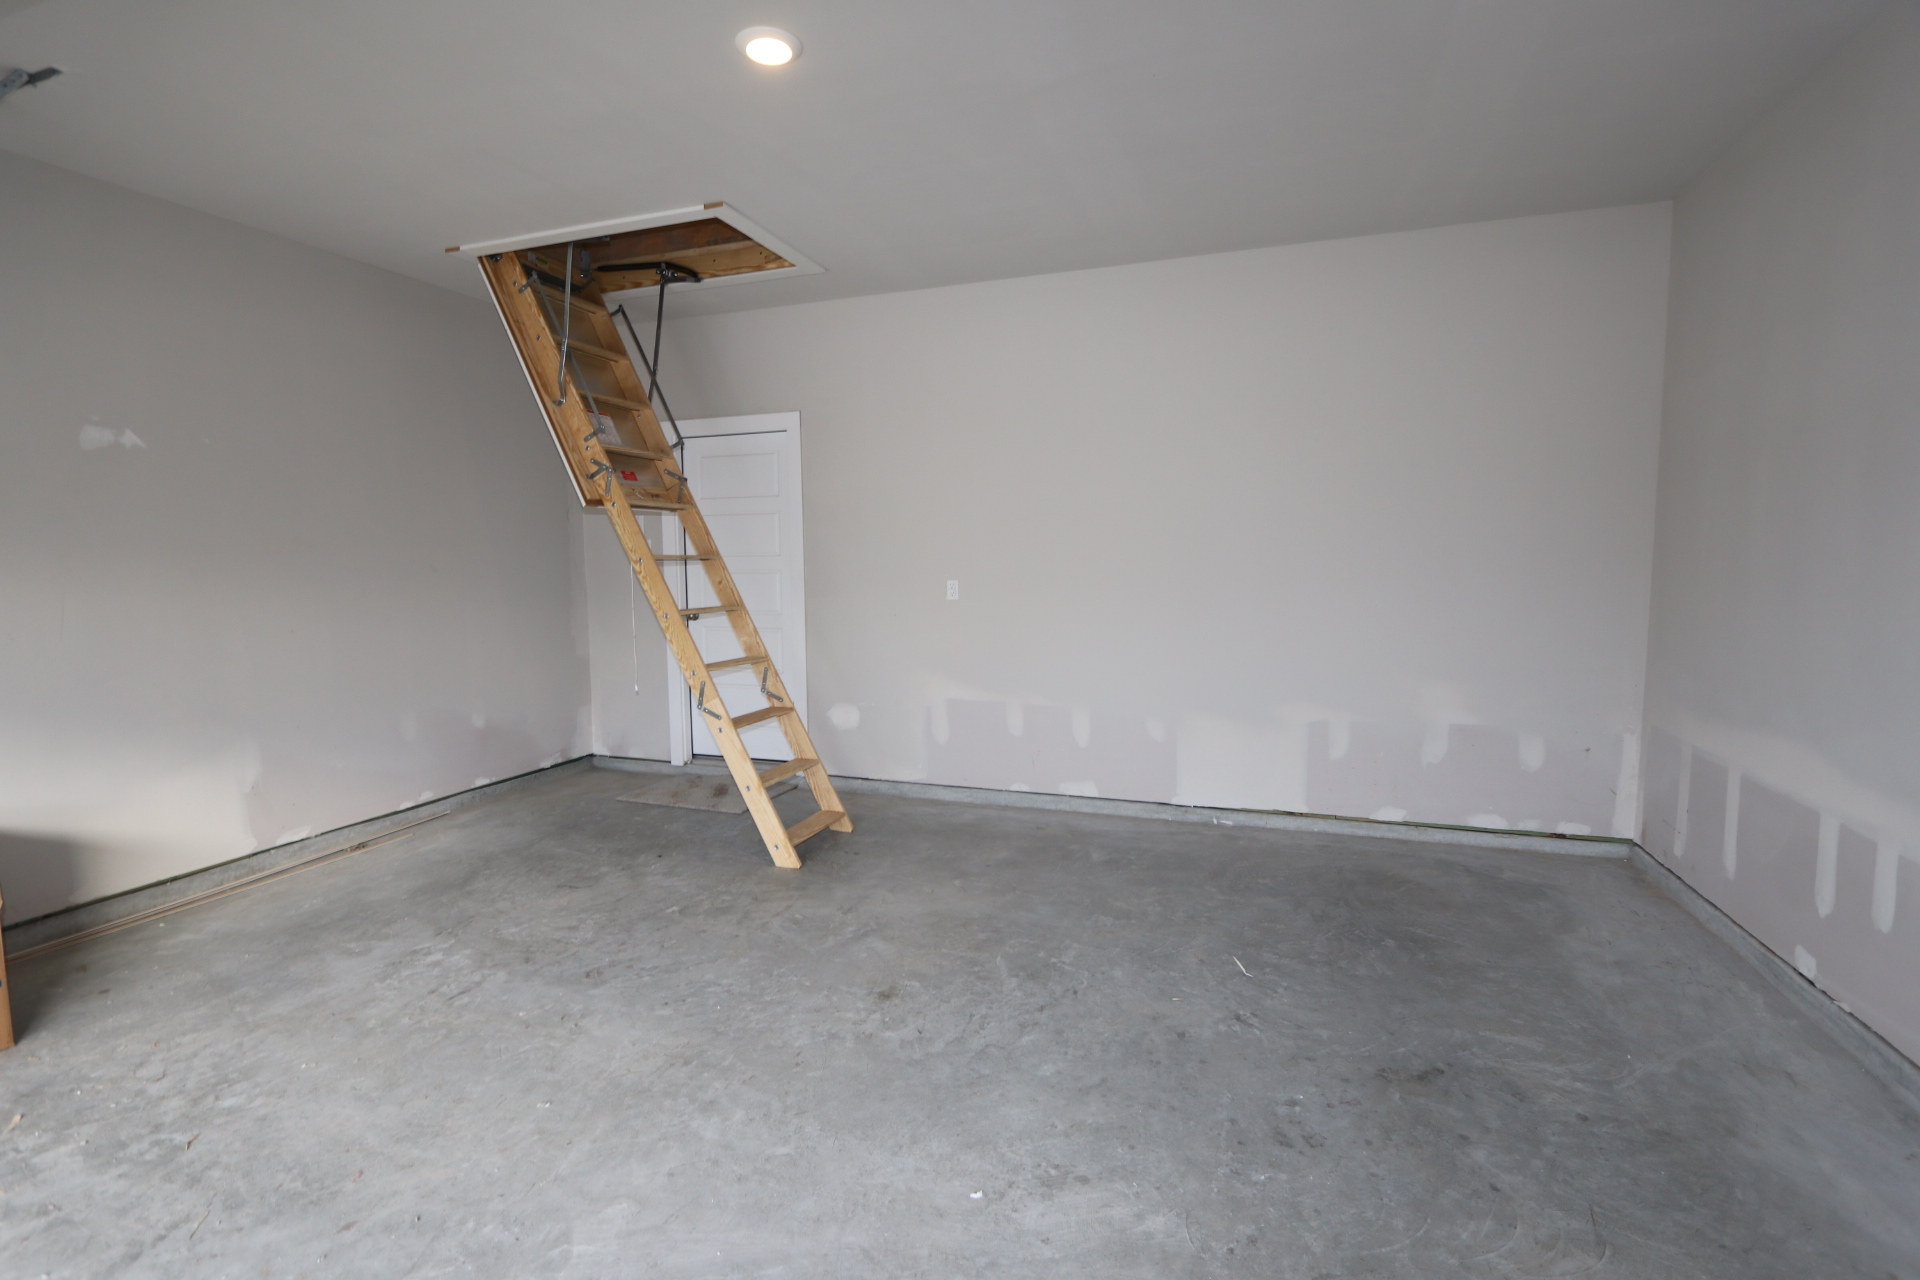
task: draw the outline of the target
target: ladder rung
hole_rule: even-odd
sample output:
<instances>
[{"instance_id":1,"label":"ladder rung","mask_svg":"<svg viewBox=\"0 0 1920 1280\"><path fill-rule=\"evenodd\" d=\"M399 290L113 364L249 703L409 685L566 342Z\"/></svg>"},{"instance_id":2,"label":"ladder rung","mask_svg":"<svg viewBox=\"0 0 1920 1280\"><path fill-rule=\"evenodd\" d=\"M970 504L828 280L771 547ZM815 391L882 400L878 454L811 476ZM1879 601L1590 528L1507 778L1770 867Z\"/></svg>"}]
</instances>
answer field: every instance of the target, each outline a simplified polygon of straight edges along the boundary
<instances>
[{"instance_id":1,"label":"ladder rung","mask_svg":"<svg viewBox=\"0 0 1920 1280\"><path fill-rule=\"evenodd\" d=\"M718 557L700 555L696 554L659 554L654 558L659 561L668 561L685 562L714 560Z\"/></svg>"},{"instance_id":2,"label":"ladder rung","mask_svg":"<svg viewBox=\"0 0 1920 1280\"><path fill-rule=\"evenodd\" d=\"M568 352L587 355L608 362L623 362L628 360L627 354L623 351L615 351L574 338L567 343Z\"/></svg>"},{"instance_id":3,"label":"ladder rung","mask_svg":"<svg viewBox=\"0 0 1920 1280\"><path fill-rule=\"evenodd\" d=\"M763 787L768 786L812 768L819 764L818 760L803 757L784 762L758 774L759 779Z\"/></svg>"},{"instance_id":4,"label":"ladder rung","mask_svg":"<svg viewBox=\"0 0 1920 1280\"><path fill-rule=\"evenodd\" d=\"M643 403L626 399L613 395L594 392L582 389L581 395L594 404L607 405L635 412L647 409L649 407Z\"/></svg>"},{"instance_id":5,"label":"ladder rung","mask_svg":"<svg viewBox=\"0 0 1920 1280\"><path fill-rule=\"evenodd\" d=\"M659 491L652 491L622 485L627 505L637 508L661 510L687 510L690 504L675 499Z\"/></svg>"},{"instance_id":6,"label":"ladder rung","mask_svg":"<svg viewBox=\"0 0 1920 1280\"><path fill-rule=\"evenodd\" d=\"M748 666L767 661L765 657L747 656L709 662L705 664L710 672L717 670Z\"/></svg>"},{"instance_id":7,"label":"ladder rung","mask_svg":"<svg viewBox=\"0 0 1920 1280\"><path fill-rule=\"evenodd\" d=\"M534 287L556 301L568 302L572 305L590 313L605 315L610 314L607 308L601 304L584 298L578 291L574 292L569 300L561 289L552 287L542 282L537 282Z\"/></svg>"},{"instance_id":8,"label":"ladder rung","mask_svg":"<svg viewBox=\"0 0 1920 1280\"><path fill-rule=\"evenodd\" d=\"M652 461L668 461L669 455L613 442L601 440L602 447L608 454L639 458Z\"/></svg>"},{"instance_id":9,"label":"ladder rung","mask_svg":"<svg viewBox=\"0 0 1920 1280\"><path fill-rule=\"evenodd\" d=\"M845 817L844 812L836 810L821 810L787 829L787 835L791 844L796 846Z\"/></svg>"},{"instance_id":10,"label":"ladder rung","mask_svg":"<svg viewBox=\"0 0 1920 1280\"><path fill-rule=\"evenodd\" d=\"M772 719L793 713L793 708L788 705L775 705L731 718L736 731Z\"/></svg>"},{"instance_id":11,"label":"ladder rung","mask_svg":"<svg viewBox=\"0 0 1920 1280\"><path fill-rule=\"evenodd\" d=\"M710 605L682 607L677 611L683 616L696 616L703 613L724 612L731 612L743 609L744 605L714 604Z\"/></svg>"}]
</instances>

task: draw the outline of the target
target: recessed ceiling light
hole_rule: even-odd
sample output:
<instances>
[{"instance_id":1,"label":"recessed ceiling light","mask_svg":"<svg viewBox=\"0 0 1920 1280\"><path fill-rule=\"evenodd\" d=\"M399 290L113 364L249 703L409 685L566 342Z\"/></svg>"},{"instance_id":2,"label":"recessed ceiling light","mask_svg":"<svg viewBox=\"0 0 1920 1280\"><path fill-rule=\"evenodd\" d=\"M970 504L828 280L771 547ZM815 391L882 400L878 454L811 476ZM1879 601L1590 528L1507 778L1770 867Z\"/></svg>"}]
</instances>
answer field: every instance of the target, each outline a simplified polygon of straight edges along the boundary
<instances>
[{"instance_id":1,"label":"recessed ceiling light","mask_svg":"<svg viewBox=\"0 0 1920 1280\"><path fill-rule=\"evenodd\" d=\"M752 61L769 66L779 66L790 62L801 53L801 45L798 39L790 33L781 29L767 26L754 26L740 31L736 37L736 44Z\"/></svg>"}]
</instances>

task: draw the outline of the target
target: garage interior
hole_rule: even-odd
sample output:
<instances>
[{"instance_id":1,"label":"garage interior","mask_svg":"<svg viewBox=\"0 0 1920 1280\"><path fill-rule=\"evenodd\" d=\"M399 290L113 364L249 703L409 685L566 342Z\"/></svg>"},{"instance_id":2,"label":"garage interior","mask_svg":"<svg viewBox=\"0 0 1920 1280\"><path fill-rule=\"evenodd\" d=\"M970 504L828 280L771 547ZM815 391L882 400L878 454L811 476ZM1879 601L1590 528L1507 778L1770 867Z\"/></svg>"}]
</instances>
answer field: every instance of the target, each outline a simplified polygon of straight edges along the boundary
<instances>
[{"instance_id":1,"label":"garage interior","mask_svg":"<svg viewBox=\"0 0 1920 1280\"><path fill-rule=\"evenodd\" d=\"M1908 658L1920 636L1920 360L1920 5L1911 0L1509 0L913 7L401 4L0 0L0 646L0 887L12 1046L0 1054L0 1256L22 1276L1920 1276L1920 683Z\"/></svg>"}]
</instances>

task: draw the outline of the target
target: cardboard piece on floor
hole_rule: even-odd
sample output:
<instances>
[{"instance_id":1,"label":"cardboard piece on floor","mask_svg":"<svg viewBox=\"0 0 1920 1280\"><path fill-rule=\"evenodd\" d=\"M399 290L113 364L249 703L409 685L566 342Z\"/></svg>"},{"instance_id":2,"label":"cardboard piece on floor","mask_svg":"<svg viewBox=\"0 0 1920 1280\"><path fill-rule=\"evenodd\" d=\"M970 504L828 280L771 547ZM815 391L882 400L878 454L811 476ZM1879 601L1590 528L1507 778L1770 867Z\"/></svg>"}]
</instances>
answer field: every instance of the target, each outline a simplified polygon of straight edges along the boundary
<instances>
[{"instance_id":1,"label":"cardboard piece on floor","mask_svg":"<svg viewBox=\"0 0 1920 1280\"><path fill-rule=\"evenodd\" d=\"M747 806L729 776L702 775L664 775L646 780L637 789L617 797L623 801L656 804L736 814L746 812ZM787 788L776 786L769 789L770 795L776 795Z\"/></svg>"}]
</instances>

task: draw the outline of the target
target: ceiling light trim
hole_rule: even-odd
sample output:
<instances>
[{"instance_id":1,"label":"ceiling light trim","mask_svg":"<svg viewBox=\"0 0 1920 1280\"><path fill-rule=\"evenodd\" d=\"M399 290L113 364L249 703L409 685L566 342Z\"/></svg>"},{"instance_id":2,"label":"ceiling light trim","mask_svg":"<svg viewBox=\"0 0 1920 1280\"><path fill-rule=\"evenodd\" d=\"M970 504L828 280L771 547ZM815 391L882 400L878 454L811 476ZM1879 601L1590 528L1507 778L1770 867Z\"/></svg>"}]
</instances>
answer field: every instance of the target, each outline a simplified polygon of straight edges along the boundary
<instances>
[{"instance_id":1,"label":"ceiling light trim","mask_svg":"<svg viewBox=\"0 0 1920 1280\"><path fill-rule=\"evenodd\" d=\"M803 46L797 37L785 29L765 25L745 28L737 34L735 39L736 47L752 61L759 65L775 68L791 65L803 53ZM769 40L785 48L788 56L777 61L768 61L752 52L752 45L761 40Z\"/></svg>"}]
</instances>

